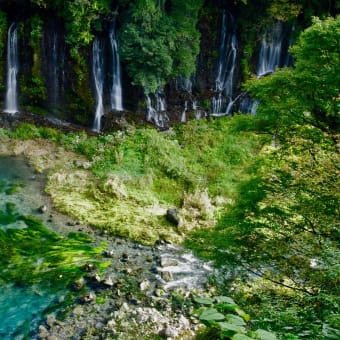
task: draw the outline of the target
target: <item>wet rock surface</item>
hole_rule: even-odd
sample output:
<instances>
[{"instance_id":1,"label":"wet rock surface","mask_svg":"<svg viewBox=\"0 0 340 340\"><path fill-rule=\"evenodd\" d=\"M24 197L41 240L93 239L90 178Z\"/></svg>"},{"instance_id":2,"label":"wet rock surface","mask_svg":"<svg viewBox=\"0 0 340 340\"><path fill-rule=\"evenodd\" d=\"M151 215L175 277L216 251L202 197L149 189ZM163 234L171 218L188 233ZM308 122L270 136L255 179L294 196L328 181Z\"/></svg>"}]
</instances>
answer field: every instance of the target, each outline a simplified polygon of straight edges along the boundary
<instances>
[{"instance_id":1,"label":"wet rock surface","mask_svg":"<svg viewBox=\"0 0 340 340\"><path fill-rule=\"evenodd\" d=\"M166 339L193 339L198 324L189 318L190 308L181 304L177 305L172 302L173 295L184 299L189 295L203 289L211 268L180 247L169 245L162 245L153 247L136 244L124 239L119 239L97 236L97 242L107 241L108 247L104 252L105 260L111 262L104 274L100 278L95 268L84 267L85 285L80 289L84 290L71 306L62 321L49 315L41 325L33 339L49 339L54 337L58 339L78 339L82 338L101 339L107 338L128 339L136 338L145 339L151 336L156 336Z\"/></svg>"}]
</instances>

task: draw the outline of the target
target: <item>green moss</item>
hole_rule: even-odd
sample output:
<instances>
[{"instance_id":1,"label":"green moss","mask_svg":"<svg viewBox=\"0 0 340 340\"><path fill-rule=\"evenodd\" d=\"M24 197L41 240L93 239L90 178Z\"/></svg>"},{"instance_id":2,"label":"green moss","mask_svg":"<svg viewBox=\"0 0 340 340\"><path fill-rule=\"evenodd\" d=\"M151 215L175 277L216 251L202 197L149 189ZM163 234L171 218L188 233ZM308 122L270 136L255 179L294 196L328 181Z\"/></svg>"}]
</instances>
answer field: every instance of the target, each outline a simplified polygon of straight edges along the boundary
<instances>
[{"instance_id":1,"label":"green moss","mask_svg":"<svg viewBox=\"0 0 340 340\"><path fill-rule=\"evenodd\" d=\"M18 284L26 284L39 283L46 284L54 288L58 285L64 286L68 284L83 274L80 268L83 264L90 263L99 262L103 246L93 247L89 243L93 241L87 236L73 233L66 237L59 236L45 228L39 220L33 217L20 215L16 210L13 204L7 203L5 210L0 210L0 224L3 226L11 225L11 228L0 228L0 281L5 282L14 282ZM25 228L12 228L19 221L23 222L27 227ZM99 267L104 266L100 264Z\"/></svg>"},{"instance_id":2,"label":"green moss","mask_svg":"<svg viewBox=\"0 0 340 340\"><path fill-rule=\"evenodd\" d=\"M21 34L29 36L28 44L31 49L32 57L32 64L30 72L22 74L20 78L20 86L22 103L31 105L42 106L47 98L47 92L45 84L45 80L42 71L42 60L41 62L42 55L41 46L43 21L37 14L24 22L20 28Z\"/></svg>"},{"instance_id":3,"label":"green moss","mask_svg":"<svg viewBox=\"0 0 340 340\"><path fill-rule=\"evenodd\" d=\"M246 169L252 162L252 157L262 146L263 138L247 132L240 133L238 127L245 118L241 116L232 120L227 118L210 122L202 121L193 121L168 133L160 133L152 129L128 129L127 133L119 132L115 134L96 137L88 137L84 134L66 136L63 143L70 148L85 155L89 160L88 164L89 170L64 168L50 176L47 190L51 195L58 209L100 229L145 243L151 244L160 239L166 239L175 242L181 242L187 230L214 225L214 211L225 204L229 204L237 195L237 184L246 175ZM164 217L168 208L174 206L180 208L183 221L180 227L173 228Z\"/></svg>"}]
</instances>

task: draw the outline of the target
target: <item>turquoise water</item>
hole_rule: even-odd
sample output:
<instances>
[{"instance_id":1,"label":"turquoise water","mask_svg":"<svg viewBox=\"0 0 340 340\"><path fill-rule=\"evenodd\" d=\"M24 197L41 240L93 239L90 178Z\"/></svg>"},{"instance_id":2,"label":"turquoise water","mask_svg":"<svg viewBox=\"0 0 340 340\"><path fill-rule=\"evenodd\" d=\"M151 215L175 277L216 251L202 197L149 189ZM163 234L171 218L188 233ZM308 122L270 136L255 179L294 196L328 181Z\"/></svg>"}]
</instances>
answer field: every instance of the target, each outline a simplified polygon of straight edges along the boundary
<instances>
[{"instance_id":1,"label":"turquoise water","mask_svg":"<svg viewBox=\"0 0 340 340\"><path fill-rule=\"evenodd\" d=\"M53 304L56 304L62 292L53 294L37 286L20 286L16 284L0 282L0 339L21 339L33 329L41 319L45 309ZM36 179L36 175L32 172L30 168L23 159L11 157L0 157L0 209L3 213L8 202L12 203L16 210L20 214L36 214L36 205L41 203L39 200L39 192L36 199L32 192L39 190L40 184ZM0 230L7 230L13 228L22 228L26 227L22 221L8 221L3 217L0 221Z\"/></svg>"},{"instance_id":2,"label":"turquoise water","mask_svg":"<svg viewBox=\"0 0 340 340\"><path fill-rule=\"evenodd\" d=\"M37 325L41 320L43 312L45 309L53 304L57 304L58 297L40 289L39 286L21 287L5 284L7 285L1 285L0 298L0 339L21 339L33 329L37 327Z\"/></svg>"},{"instance_id":3,"label":"turquoise water","mask_svg":"<svg viewBox=\"0 0 340 340\"><path fill-rule=\"evenodd\" d=\"M69 292L64 286L68 284L66 276L71 274L60 275L53 262L54 256L57 262L65 252L69 252L68 256L78 256L77 249L81 250L85 262L93 256L92 247L87 247L88 241L79 241L63 236L59 236L61 231L57 224L65 225L65 221L58 218L58 214L54 212L48 199L43 192L44 182L43 176L34 173L24 159L12 157L0 157L0 248L0 271L0 339L34 339L39 324L46 318L46 308L50 312L61 306L60 303ZM38 223L36 227L34 218L32 227L26 219L19 216L32 216L38 217L48 229ZM66 265L66 274L70 267L74 268L72 261L67 263L62 259L58 265ZM42 214L38 209L42 204L47 204L49 212ZM56 284L56 278L63 277L60 285ZM74 255L70 255L72 250Z\"/></svg>"}]
</instances>

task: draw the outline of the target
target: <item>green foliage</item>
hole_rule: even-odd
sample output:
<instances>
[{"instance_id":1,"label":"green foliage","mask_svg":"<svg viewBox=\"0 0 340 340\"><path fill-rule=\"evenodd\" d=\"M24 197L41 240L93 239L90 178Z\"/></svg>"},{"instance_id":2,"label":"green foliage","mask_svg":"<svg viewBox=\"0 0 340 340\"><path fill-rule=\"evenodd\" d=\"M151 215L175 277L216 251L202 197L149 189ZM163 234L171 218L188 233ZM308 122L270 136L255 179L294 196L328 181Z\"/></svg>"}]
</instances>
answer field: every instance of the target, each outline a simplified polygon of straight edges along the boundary
<instances>
[{"instance_id":1,"label":"green foliage","mask_svg":"<svg viewBox=\"0 0 340 340\"><path fill-rule=\"evenodd\" d=\"M59 141L66 137L59 131L51 128L42 127L38 127L34 125L27 123L21 123L14 131L8 132L9 137L25 140L40 138L49 139L47 140L54 141Z\"/></svg>"},{"instance_id":2,"label":"green foliage","mask_svg":"<svg viewBox=\"0 0 340 340\"><path fill-rule=\"evenodd\" d=\"M59 236L48 230L42 225L40 221L33 217L20 215L16 210L13 204L7 203L5 210L0 210L0 224L8 228L0 228L0 265L1 269L0 278L0 282L13 282L19 284L43 283L49 285L54 288L58 285L64 286L70 283L82 274L80 267L85 264L89 263L99 263L100 255L102 251L102 247L93 248L89 243L93 241L87 236L81 235L74 233L66 237ZM24 228L16 228L13 226L20 221L27 226Z\"/></svg>"},{"instance_id":3,"label":"green foliage","mask_svg":"<svg viewBox=\"0 0 340 340\"><path fill-rule=\"evenodd\" d=\"M254 331L250 329L250 325L248 323L250 320L250 316L240 309L238 305L229 297L223 296L213 298L205 297L195 297L194 300L197 304L201 304L206 305L208 300L209 300L211 307L202 307L197 311L200 321L208 327L204 330L196 337L201 340L206 339L221 339L244 340L253 340L257 339L266 340L273 340L277 339L275 334L262 329L258 329Z\"/></svg>"},{"instance_id":4,"label":"green foliage","mask_svg":"<svg viewBox=\"0 0 340 340\"><path fill-rule=\"evenodd\" d=\"M199 34L196 28L198 16L198 12L202 4L202 1L186 1L185 3L177 1L171 1L171 10L168 14L164 8L153 0L136 0L131 5L129 15L129 19L125 21L120 31L119 36L122 60L126 63L129 76L132 78L134 85L138 85L143 87L146 93L153 93L168 80L169 76L184 76L189 77L195 69L195 63L199 48Z\"/></svg>"},{"instance_id":5,"label":"green foliage","mask_svg":"<svg viewBox=\"0 0 340 340\"><path fill-rule=\"evenodd\" d=\"M174 31L173 42L174 46L173 55L173 67L172 76L182 76L189 78L196 70L196 58L199 52L200 34L197 28L198 14L203 4L203 0L189 0L184 2L180 0L171 0L171 9L170 14L172 21L172 25L177 29Z\"/></svg>"},{"instance_id":6,"label":"green foliage","mask_svg":"<svg viewBox=\"0 0 340 340\"><path fill-rule=\"evenodd\" d=\"M138 85L143 87L147 93L154 93L157 89L171 73L173 61L171 55L170 39L173 30L170 23L169 19L160 7L156 5L155 0L136 0L131 6L130 20L123 25L120 35L120 43L122 60L127 63L127 70L129 75L133 80L133 85Z\"/></svg>"},{"instance_id":7,"label":"green foliage","mask_svg":"<svg viewBox=\"0 0 340 340\"><path fill-rule=\"evenodd\" d=\"M339 332L339 325L330 325L329 320L339 313L339 239L339 208L340 204L339 185L339 125L338 106L340 17L321 20L315 19L314 24L302 34L297 44L292 50L296 58L295 67L282 70L262 79L250 81L248 89L261 101L256 116L252 121L254 129L274 134L273 147L264 147L250 173L250 177L238 187L239 194L235 203L226 210L215 229L196 233L192 245L204 255L214 259L218 265L234 264L237 269L258 276L257 280L248 278L248 283L234 282L233 288L239 287L239 296L244 298L244 303L256 317L259 327L271 325L272 329L284 334L288 331L296 335L310 339L330 338ZM251 129L251 125L245 118L237 122L238 128Z\"/></svg>"},{"instance_id":8,"label":"green foliage","mask_svg":"<svg viewBox=\"0 0 340 340\"><path fill-rule=\"evenodd\" d=\"M340 17L323 20L315 19L313 25L302 33L296 45L290 49L296 59L294 69L288 68L280 70L274 74L259 81L253 80L248 83L247 88L261 103L258 113L260 124L266 123L270 130L275 133L279 130L289 128L293 124L311 123L325 129L337 130L340 124L339 115L339 98L338 85L340 81L339 43L340 35Z\"/></svg>"}]
</instances>

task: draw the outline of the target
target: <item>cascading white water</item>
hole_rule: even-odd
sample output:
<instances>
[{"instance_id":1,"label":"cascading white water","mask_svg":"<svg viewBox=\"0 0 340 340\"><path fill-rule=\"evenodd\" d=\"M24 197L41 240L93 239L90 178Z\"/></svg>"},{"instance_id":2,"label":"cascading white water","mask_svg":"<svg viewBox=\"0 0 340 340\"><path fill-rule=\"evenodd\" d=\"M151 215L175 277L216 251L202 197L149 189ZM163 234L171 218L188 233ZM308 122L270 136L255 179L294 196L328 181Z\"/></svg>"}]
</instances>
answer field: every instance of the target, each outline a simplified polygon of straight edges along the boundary
<instances>
[{"instance_id":1,"label":"cascading white water","mask_svg":"<svg viewBox=\"0 0 340 340\"><path fill-rule=\"evenodd\" d=\"M182 111L181 118L181 123L186 123L187 119L186 118L186 113L188 109L188 102L186 99L184 106L184 110Z\"/></svg>"},{"instance_id":2,"label":"cascading white water","mask_svg":"<svg viewBox=\"0 0 340 340\"><path fill-rule=\"evenodd\" d=\"M212 116L221 116L231 114L234 102L233 95L235 75L237 56L237 38L235 32L233 17L224 10L222 21L221 33L217 74L215 82L215 90L216 94L212 99Z\"/></svg>"},{"instance_id":3,"label":"cascading white water","mask_svg":"<svg viewBox=\"0 0 340 340\"><path fill-rule=\"evenodd\" d=\"M17 26L14 22L8 29L7 54L7 88L5 102L5 107L4 111L12 114L18 112L17 84L17 75L19 66L18 57L18 49Z\"/></svg>"},{"instance_id":4,"label":"cascading white water","mask_svg":"<svg viewBox=\"0 0 340 340\"><path fill-rule=\"evenodd\" d=\"M175 83L176 91L191 93L192 91L192 82L190 78L182 77L178 77L177 79L176 77Z\"/></svg>"},{"instance_id":5,"label":"cascading white water","mask_svg":"<svg viewBox=\"0 0 340 340\"><path fill-rule=\"evenodd\" d=\"M282 51L283 33L282 24L281 22L277 22L271 31L267 31L262 38L257 71L256 73L258 77L274 72L277 67L280 66L281 60Z\"/></svg>"},{"instance_id":6,"label":"cascading white water","mask_svg":"<svg viewBox=\"0 0 340 340\"><path fill-rule=\"evenodd\" d=\"M112 77L111 100L111 109L114 111L123 111L122 93L121 78L121 71L120 60L119 56L115 30L115 21L114 21L111 28L109 33L110 41L112 52Z\"/></svg>"},{"instance_id":7,"label":"cascading white water","mask_svg":"<svg viewBox=\"0 0 340 340\"><path fill-rule=\"evenodd\" d=\"M262 37L261 44L256 73L258 78L262 77L275 72L276 68L281 66L285 66L290 65L291 61L288 53L286 53L286 57L282 58L284 53L283 49L283 45L284 35L282 22L278 21L271 30L267 30ZM260 102L251 100L249 97L245 97L241 102L240 107L240 112L246 113L255 114L258 106ZM291 39L290 42L291 45Z\"/></svg>"},{"instance_id":8,"label":"cascading white water","mask_svg":"<svg viewBox=\"0 0 340 340\"><path fill-rule=\"evenodd\" d=\"M147 118L146 116L147 121L151 122L156 126L161 128L165 128L168 124L169 120L169 118L166 112L166 105L165 98L163 94L159 89L155 94L150 96L151 95L146 94L147 114Z\"/></svg>"},{"instance_id":9,"label":"cascading white water","mask_svg":"<svg viewBox=\"0 0 340 340\"><path fill-rule=\"evenodd\" d=\"M103 69L103 46L101 41L97 38L95 38L93 44L93 72L96 94L96 109L94 122L93 126L93 130L99 132L101 128L101 119L104 114L103 97L104 72Z\"/></svg>"}]
</instances>

